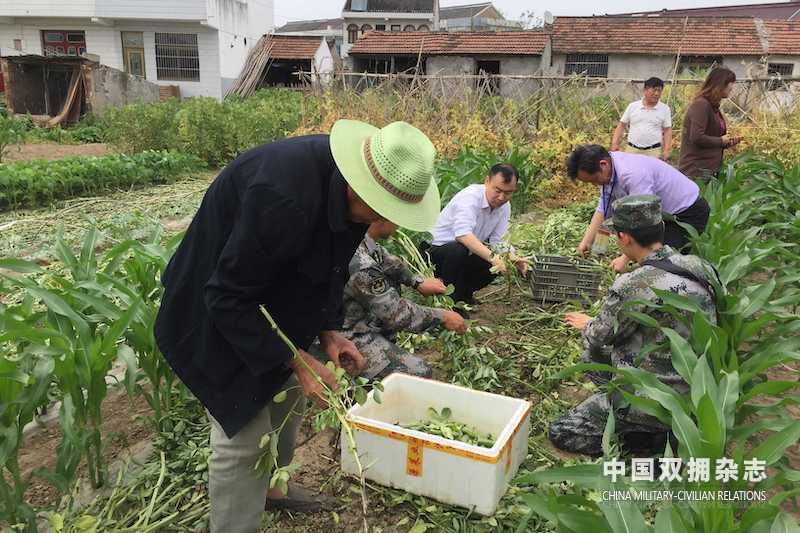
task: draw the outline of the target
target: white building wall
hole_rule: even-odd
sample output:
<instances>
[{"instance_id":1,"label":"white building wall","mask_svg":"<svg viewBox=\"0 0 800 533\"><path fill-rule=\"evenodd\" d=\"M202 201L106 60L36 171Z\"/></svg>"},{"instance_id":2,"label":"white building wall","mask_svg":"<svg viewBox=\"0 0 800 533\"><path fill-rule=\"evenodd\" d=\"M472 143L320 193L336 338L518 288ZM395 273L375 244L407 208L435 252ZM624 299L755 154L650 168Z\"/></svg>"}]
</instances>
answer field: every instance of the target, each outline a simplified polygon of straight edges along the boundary
<instances>
[{"instance_id":1,"label":"white building wall","mask_svg":"<svg viewBox=\"0 0 800 533\"><path fill-rule=\"evenodd\" d=\"M158 20L202 20L206 18L205 0L0 0L0 16L9 17L47 17L56 14L62 14L69 17L97 17L142 19L146 13L147 18Z\"/></svg>"},{"instance_id":2,"label":"white building wall","mask_svg":"<svg viewBox=\"0 0 800 533\"><path fill-rule=\"evenodd\" d=\"M235 81L243 67L249 52L258 41L261 36L271 32L274 27L274 7L273 0L207 0L208 26L218 29L220 68L220 73L223 95Z\"/></svg>"},{"instance_id":3,"label":"white building wall","mask_svg":"<svg viewBox=\"0 0 800 533\"><path fill-rule=\"evenodd\" d=\"M219 46L216 31L198 24L186 24L163 22L130 22L118 21L112 26L82 24L74 20L66 19L32 19L25 21L19 19L15 24L0 24L0 54L16 55L21 54L42 54L41 39L41 30L81 30L85 31L87 53L98 55L101 63L120 70L124 69L122 54L121 31L142 31L144 41L146 79L160 85L179 85L182 97L207 96L222 98L222 87L220 75ZM198 45L200 60L200 82L161 80L157 79L155 55L155 32L198 33ZM13 50L13 40L22 38L23 49L20 53Z\"/></svg>"}]
</instances>

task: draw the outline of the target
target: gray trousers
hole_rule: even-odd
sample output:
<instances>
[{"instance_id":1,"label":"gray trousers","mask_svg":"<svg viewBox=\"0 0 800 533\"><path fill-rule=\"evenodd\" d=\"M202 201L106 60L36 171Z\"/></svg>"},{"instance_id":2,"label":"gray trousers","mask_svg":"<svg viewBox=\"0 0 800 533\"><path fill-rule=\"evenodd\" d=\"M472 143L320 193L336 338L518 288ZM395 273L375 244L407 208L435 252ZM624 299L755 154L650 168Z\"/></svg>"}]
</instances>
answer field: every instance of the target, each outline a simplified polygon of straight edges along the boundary
<instances>
[{"instance_id":1,"label":"gray trousers","mask_svg":"<svg viewBox=\"0 0 800 533\"><path fill-rule=\"evenodd\" d=\"M275 429L289 416L280 434L278 466L286 466L291 462L298 433L306 403L294 374L286 384L287 399L280 403L269 403L243 428L231 438L227 437L219 423L209 414L211 426L210 443L212 451L209 464L210 532L215 533L259 533L270 478L256 475L254 466L262 452L258 445L264 434Z\"/></svg>"}]
</instances>

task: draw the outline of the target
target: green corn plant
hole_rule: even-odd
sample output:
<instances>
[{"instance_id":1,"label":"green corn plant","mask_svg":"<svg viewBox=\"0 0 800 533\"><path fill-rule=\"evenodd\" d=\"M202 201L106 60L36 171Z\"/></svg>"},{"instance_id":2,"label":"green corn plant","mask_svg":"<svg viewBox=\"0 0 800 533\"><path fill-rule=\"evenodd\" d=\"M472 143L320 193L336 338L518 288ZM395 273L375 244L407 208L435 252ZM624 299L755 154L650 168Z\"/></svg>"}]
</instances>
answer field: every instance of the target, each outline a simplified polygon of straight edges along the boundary
<instances>
[{"instance_id":1,"label":"green corn plant","mask_svg":"<svg viewBox=\"0 0 800 533\"><path fill-rule=\"evenodd\" d=\"M740 511L731 504L712 506L695 501L686 506L663 505L654 509L630 503L598 503L597 491L602 490L600 465L580 465L530 474L525 481L532 485L536 483L569 482L572 491L531 492L524 497L532 515L537 515L565 531L579 531L593 520L602 531L748 532L797 530L796 523L780 506L798 493L796 485L800 475L784 458L784 451L800 439L800 424L785 408L800 403L796 381L769 380L767 370L800 359L800 323L796 311L800 299L794 242L780 239L794 231L796 211L776 211L771 207L777 196L787 196L782 205L796 206L797 173L790 174L788 181L780 165L745 155L730 164L720 181L703 188L713 211L703 236L687 227L697 253L717 266L720 278L714 282L719 321L711 323L693 300L657 290L661 303L635 302L631 304L655 307L682 320L692 333L687 340L669 328L661 328L672 355L673 366L690 387L688 395L682 395L639 368L616 368L605 365L577 365L560 376L591 370L608 371L616 376L608 389L633 407L670 426L678 442L677 455L685 461L692 457L710 458L711 464L729 454L739 467L734 480L661 484L666 488L690 490L752 490L777 492L763 505ZM746 480L743 461L754 459L770 469L770 479ZM648 327L661 327L647 315L631 312L628 316ZM780 398L772 403L753 400L766 395ZM766 280L754 282L759 272L770 272ZM654 521L643 520L641 511L649 511ZM638 488L624 481L618 490ZM668 445L664 457L674 454Z\"/></svg>"},{"instance_id":2,"label":"green corn plant","mask_svg":"<svg viewBox=\"0 0 800 533\"><path fill-rule=\"evenodd\" d=\"M177 387L176 376L160 351L154 337L154 327L163 291L160 281L160 277L183 235L179 234L172 237L164 245L160 244L162 232L157 228L144 243L131 240L120 242L106 256L106 266L100 277L112 293L127 305L137 304L138 311L125 334L127 348L120 352L127 367L125 383L130 395L141 394L153 411L154 424L158 431L171 431L172 422L165 414L171 411L176 394L184 389ZM141 385L140 373L147 377L150 387L146 388Z\"/></svg>"},{"instance_id":3,"label":"green corn plant","mask_svg":"<svg viewBox=\"0 0 800 533\"><path fill-rule=\"evenodd\" d=\"M26 501L24 495L32 476L22 476L19 466L18 456L22 440L24 427L34 419L37 409L47 403L47 394L54 368L54 361L46 356L39 356L28 342L19 339L18 332L27 331L35 336L28 323L33 313L33 299L27 296L19 305L0 306L0 343L13 345L12 350L0 354L0 437L0 522L29 531L36 531L35 512ZM0 260L0 267L21 273L38 271L38 267L8 260Z\"/></svg>"}]
</instances>

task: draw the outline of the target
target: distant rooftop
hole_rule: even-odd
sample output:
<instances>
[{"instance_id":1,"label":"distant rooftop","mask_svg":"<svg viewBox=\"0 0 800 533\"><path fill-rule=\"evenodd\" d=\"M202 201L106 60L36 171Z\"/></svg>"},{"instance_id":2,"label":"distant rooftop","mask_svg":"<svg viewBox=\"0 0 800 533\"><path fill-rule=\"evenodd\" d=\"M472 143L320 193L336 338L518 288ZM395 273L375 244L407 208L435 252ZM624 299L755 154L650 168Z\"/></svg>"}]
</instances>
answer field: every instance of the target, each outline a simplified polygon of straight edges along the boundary
<instances>
[{"instance_id":1,"label":"distant rooftop","mask_svg":"<svg viewBox=\"0 0 800 533\"><path fill-rule=\"evenodd\" d=\"M493 6L491 2L483 2L474 4L444 7L440 7L440 19L451 19L470 18L478 16L483 11Z\"/></svg>"},{"instance_id":2,"label":"distant rooftop","mask_svg":"<svg viewBox=\"0 0 800 533\"><path fill-rule=\"evenodd\" d=\"M720 17L724 16L739 17L754 17L769 20L800 20L800 1L787 1L771 3L758 3L742 5L726 5L709 7L682 9L665 9L654 11L645 11L616 14L611 16L639 16L643 17L680 16L703 17Z\"/></svg>"},{"instance_id":3,"label":"distant rooftop","mask_svg":"<svg viewBox=\"0 0 800 533\"><path fill-rule=\"evenodd\" d=\"M302 32L326 30L330 28L335 29L341 29L344 20L340 18L334 19L325 19L298 21L290 22L276 29L274 33Z\"/></svg>"}]
</instances>

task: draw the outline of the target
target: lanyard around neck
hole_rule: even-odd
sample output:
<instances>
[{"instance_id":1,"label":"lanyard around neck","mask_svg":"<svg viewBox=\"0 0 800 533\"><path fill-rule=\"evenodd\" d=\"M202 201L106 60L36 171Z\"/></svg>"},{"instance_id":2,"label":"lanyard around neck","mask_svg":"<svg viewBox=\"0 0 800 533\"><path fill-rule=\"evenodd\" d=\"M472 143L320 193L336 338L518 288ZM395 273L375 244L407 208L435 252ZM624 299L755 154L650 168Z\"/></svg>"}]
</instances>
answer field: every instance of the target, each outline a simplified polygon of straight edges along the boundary
<instances>
[{"instance_id":1,"label":"lanyard around neck","mask_svg":"<svg viewBox=\"0 0 800 533\"><path fill-rule=\"evenodd\" d=\"M603 211L604 219L607 219L608 214L611 200L613 196L614 189L616 182L616 173L613 173L610 185L610 189L607 196L605 195L606 185L602 185L603 206Z\"/></svg>"}]
</instances>

